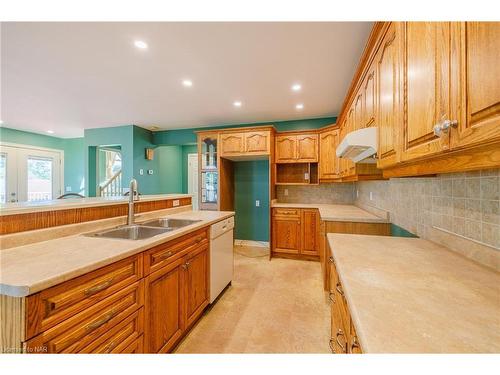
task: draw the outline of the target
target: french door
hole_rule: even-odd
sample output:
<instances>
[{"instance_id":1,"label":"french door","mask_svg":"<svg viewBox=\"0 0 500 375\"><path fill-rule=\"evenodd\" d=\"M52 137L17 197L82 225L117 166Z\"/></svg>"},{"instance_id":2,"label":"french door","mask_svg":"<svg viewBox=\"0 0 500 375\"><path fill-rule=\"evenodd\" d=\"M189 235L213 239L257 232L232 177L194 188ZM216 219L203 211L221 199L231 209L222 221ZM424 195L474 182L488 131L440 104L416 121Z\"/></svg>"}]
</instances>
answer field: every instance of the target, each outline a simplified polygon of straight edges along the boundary
<instances>
[{"instance_id":1,"label":"french door","mask_svg":"<svg viewBox=\"0 0 500 375\"><path fill-rule=\"evenodd\" d=\"M30 201L31 202L52 200L57 198L62 193L62 157L61 152L22 146L8 145L0 145L0 203L9 203Z\"/></svg>"}]
</instances>

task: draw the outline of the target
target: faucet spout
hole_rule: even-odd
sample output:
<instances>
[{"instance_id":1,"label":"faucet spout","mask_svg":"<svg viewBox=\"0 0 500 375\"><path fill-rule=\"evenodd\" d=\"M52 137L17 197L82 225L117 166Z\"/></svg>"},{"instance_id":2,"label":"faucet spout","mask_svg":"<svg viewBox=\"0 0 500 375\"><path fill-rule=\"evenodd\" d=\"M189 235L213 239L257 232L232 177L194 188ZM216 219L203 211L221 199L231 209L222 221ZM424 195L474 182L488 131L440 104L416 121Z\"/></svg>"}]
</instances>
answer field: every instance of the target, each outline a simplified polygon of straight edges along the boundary
<instances>
[{"instance_id":1,"label":"faucet spout","mask_svg":"<svg viewBox=\"0 0 500 375\"><path fill-rule=\"evenodd\" d=\"M137 181L133 178L132 178L130 182L129 189L129 201L128 208L127 225L133 225L134 223L134 214L135 212L134 201L138 199ZM135 197L137 193L137 199Z\"/></svg>"}]
</instances>

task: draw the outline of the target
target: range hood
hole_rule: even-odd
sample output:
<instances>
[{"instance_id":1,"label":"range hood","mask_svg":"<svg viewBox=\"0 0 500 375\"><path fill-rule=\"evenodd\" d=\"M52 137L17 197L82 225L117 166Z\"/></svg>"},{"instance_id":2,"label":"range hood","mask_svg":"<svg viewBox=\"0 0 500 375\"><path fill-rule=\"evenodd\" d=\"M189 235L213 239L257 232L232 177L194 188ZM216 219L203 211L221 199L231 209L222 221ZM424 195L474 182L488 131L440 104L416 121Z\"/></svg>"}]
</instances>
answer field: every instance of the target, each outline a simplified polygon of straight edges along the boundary
<instances>
[{"instance_id":1,"label":"range hood","mask_svg":"<svg viewBox=\"0 0 500 375\"><path fill-rule=\"evenodd\" d=\"M377 127L369 127L348 133L337 147L336 152L337 157L350 159L356 163L375 163L376 159L371 157L377 154Z\"/></svg>"}]
</instances>

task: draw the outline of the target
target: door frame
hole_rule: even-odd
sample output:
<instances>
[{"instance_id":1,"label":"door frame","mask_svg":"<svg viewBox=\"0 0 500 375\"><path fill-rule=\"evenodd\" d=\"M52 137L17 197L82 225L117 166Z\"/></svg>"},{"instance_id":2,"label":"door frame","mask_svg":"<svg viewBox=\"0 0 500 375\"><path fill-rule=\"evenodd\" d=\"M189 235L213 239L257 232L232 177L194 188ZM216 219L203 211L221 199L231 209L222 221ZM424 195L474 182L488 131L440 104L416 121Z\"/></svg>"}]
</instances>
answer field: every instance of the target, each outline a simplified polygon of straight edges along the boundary
<instances>
[{"instance_id":1,"label":"door frame","mask_svg":"<svg viewBox=\"0 0 500 375\"><path fill-rule=\"evenodd\" d=\"M199 180L199 162L198 153L189 153L187 156L187 163L188 161L187 170L188 174L187 179L187 190L188 194L190 193L189 184L190 176L192 175L196 180L197 181L193 181L193 187L196 187L196 197L193 196L193 200L196 200L197 205L196 209L199 210ZM190 163L191 161L195 161L197 165L196 171L193 170L193 168L190 168ZM195 209L195 207L192 208Z\"/></svg>"},{"instance_id":2,"label":"door frame","mask_svg":"<svg viewBox=\"0 0 500 375\"><path fill-rule=\"evenodd\" d=\"M59 161L60 159L59 168L59 185L60 195L65 193L64 184L64 150L36 146L16 143L6 142L0 141L0 147L8 147L26 150L40 151L45 152L50 152L59 154Z\"/></svg>"}]
</instances>

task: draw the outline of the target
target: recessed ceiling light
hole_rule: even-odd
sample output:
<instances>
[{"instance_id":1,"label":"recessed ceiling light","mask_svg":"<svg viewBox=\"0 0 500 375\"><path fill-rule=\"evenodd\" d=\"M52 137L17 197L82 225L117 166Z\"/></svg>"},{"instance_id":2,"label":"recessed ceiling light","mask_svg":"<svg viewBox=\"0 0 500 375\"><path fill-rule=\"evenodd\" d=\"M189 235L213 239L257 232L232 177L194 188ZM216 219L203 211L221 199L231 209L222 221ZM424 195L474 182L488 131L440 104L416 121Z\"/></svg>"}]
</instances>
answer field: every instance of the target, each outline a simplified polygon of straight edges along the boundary
<instances>
[{"instance_id":1,"label":"recessed ceiling light","mask_svg":"<svg viewBox=\"0 0 500 375\"><path fill-rule=\"evenodd\" d=\"M242 106L242 102L240 101L237 101L233 102L233 105L236 107L240 107Z\"/></svg>"},{"instance_id":2,"label":"recessed ceiling light","mask_svg":"<svg viewBox=\"0 0 500 375\"><path fill-rule=\"evenodd\" d=\"M54 131L52 130L47 130L46 132L49 134L54 134Z\"/></svg>"},{"instance_id":3,"label":"recessed ceiling light","mask_svg":"<svg viewBox=\"0 0 500 375\"><path fill-rule=\"evenodd\" d=\"M302 87L300 84L293 84L292 86L292 90L296 92L300 91Z\"/></svg>"},{"instance_id":4,"label":"recessed ceiling light","mask_svg":"<svg viewBox=\"0 0 500 375\"><path fill-rule=\"evenodd\" d=\"M141 49L146 49L148 48L148 44L143 41L139 40L135 40L137 41L134 41L134 45L138 48Z\"/></svg>"},{"instance_id":5,"label":"recessed ceiling light","mask_svg":"<svg viewBox=\"0 0 500 375\"><path fill-rule=\"evenodd\" d=\"M190 80L186 79L182 81L183 86L187 87L191 87L193 86L193 82Z\"/></svg>"},{"instance_id":6,"label":"recessed ceiling light","mask_svg":"<svg viewBox=\"0 0 500 375\"><path fill-rule=\"evenodd\" d=\"M304 106L301 102L300 104L298 104L294 107L298 110L302 110L304 107Z\"/></svg>"},{"instance_id":7,"label":"recessed ceiling light","mask_svg":"<svg viewBox=\"0 0 500 375\"><path fill-rule=\"evenodd\" d=\"M0 125L3 125L4 121L3 123L3 120L0 120Z\"/></svg>"}]
</instances>

